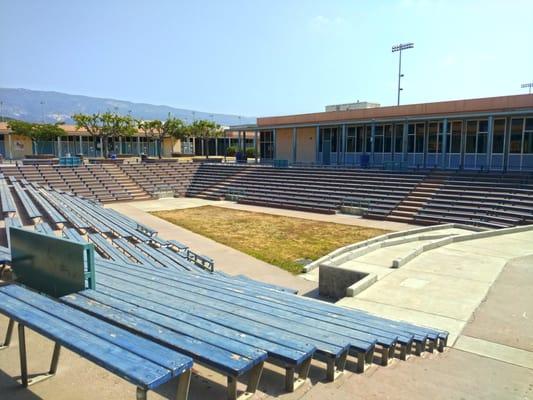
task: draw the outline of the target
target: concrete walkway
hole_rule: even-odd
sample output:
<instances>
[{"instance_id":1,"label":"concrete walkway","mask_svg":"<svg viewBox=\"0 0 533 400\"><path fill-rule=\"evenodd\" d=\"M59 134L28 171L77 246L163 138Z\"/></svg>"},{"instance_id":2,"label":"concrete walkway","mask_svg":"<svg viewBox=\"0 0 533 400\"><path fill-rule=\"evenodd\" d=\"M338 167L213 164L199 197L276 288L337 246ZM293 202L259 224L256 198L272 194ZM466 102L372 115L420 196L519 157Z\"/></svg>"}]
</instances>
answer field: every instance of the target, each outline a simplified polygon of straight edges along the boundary
<instances>
[{"instance_id":1,"label":"concrete walkway","mask_svg":"<svg viewBox=\"0 0 533 400\"><path fill-rule=\"evenodd\" d=\"M533 254L533 231L529 231L451 244L424 253L397 270L392 270L373 285L355 297L342 299L337 303L344 306L362 309L381 315L405 320L450 331L450 346L454 342L481 302L507 262L515 257Z\"/></svg>"}]
</instances>

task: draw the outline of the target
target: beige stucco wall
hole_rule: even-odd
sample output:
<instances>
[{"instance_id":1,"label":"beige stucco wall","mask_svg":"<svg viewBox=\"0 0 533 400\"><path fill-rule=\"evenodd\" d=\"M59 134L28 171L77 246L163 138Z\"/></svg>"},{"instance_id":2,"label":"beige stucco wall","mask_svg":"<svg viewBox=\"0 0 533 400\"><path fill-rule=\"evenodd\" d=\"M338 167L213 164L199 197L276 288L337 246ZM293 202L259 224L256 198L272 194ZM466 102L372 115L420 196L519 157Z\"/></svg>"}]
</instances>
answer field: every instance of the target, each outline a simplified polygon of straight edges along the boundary
<instances>
[{"instance_id":1,"label":"beige stucco wall","mask_svg":"<svg viewBox=\"0 0 533 400\"><path fill-rule=\"evenodd\" d=\"M24 156L32 154L32 142L30 138L15 135L11 135L11 157L14 159L20 159L24 158ZM5 139L6 151L9 156L9 151L7 147L9 146L9 139L7 136Z\"/></svg>"},{"instance_id":2,"label":"beige stucco wall","mask_svg":"<svg viewBox=\"0 0 533 400\"><path fill-rule=\"evenodd\" d=\"M308 127L304 128L297 128L297 162L315 162L316 154L315 146L316 144L316 128L312 127Z\"/></svg>"},{"instance_id":3,"label":"beige stucco wall","mask_svg":"<svg viewBox=\"0 0 533 400\"><path fill-rule=\"evenodd\" d=\"M282 159L292 161L292 128L285 128L281 129L276 129L276 159Z\"/></svg>"}]
</instances>

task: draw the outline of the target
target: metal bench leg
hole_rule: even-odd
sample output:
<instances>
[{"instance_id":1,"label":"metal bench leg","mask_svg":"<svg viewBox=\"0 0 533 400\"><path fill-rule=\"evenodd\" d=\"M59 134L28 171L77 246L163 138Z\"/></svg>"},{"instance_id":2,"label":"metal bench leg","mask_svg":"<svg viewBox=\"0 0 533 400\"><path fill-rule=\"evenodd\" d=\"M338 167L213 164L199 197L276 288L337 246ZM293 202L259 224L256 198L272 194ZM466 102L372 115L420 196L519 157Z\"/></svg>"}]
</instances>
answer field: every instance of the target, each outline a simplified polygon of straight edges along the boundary
<instances>
[{"instance_id":1,"label":"metal bench leg","mask_svg":"<svg viewBox=\"0 0 533 400\"><path fill-rule=\"evenodd\" d=\"M10 345L12 337L13 332L14 324L15 321L13 319L9 319L8 325L7 329L4 343L0 346L0 350L7 348Z\"/></svg>"},{"instance_id":2,"label":"metal bench leg","mask_svg":"<svg viewBox=\"0 0 533 400\"><path fill-rule=\"evenodd\" d=\"M300 387L306 382L309 372L312 358L310 357L302 363L300 367L297 380L295 377L295 368L292 366L286 368L285 383L285 388L287 392L293 392Z\"/></svg>"},{"instance_id":3,"label":"metal bench leg","mask_svg":"<svg viewBox=\"0 0 533 400\"><path fill-rule=\"evenodd\" d=\"M423 341L416 341L415 344L415 355L420 356L425 348L425 344L426 342L425 340Z\"/></svg>"},{"instance_id":4,"label":"metal bench leg","mask_svg":"<svg viewBox=\"0 0 533 400\"><path fill-rule=\"evenodd\" d=\"M136 400L147 400L147 390L140 387L137 387L136 392Z\"/></svg>"},{"instance_id":5,"label":"metal bench leg","mask_svg":"<svg viewBox=\"0 0 533 400\"><path fill-rule=\"evenodd\" d=\"M400 343L399 347L400 345L400 352L399 359L404 361L407 360L408 352L409 349L412 345L412 341L402 345Z\"/></svg>"},{"instance_id":6,"label":"metal bench leg","mask_svg":"<svg viewBox=\"0 0 533 400\"><path fill-rule=\"evenodd\" d=\"M356 355L357 359L357 363L356 372L359 373L363 373L365 370L365 365L370 363L371 365L374 351L373 349L365 353L366 352L358 352Z\"/></svg>"},{"instance_id":7,"label":"metal bench leg","mask_svg":"<svg viewBox=\"0 0 533 400\"><path fill-rule=\"evenodd\" d=\"M446 339L442 338L438 338L438 345L437 349L439 352L443 352L445 347L446 347L447 343L447 337Z\"/></svg>"},{"instance_id":8,"label":"metal bench leg","mask_svg":"<svg viewBox=\"0 0 533 400\"><path fill-rule=\"evenodd\" d=\"M437 339L433 340L428 340L428 351L431 353L433 353L435 349L436 346L436 342L439 340Z\"/></svg>"},{"instance_id":9,"label":"metal bench leg","mask_svg":"<svg viewBox=\"0 0 533 400\"><path fill-rule=\"evenodd\" d=\"M19 350L21 371L21 377L22 385L25 387L32 385L52 377L56 373L58 365L61 347L58 343L55 343L52 358L49 372L44 374L38 375L31 379L28 378L26 349L25 334L25 326L19 323L18 326L19 346Z\"/></svg>"},{"instance_id":10,"label":"metal bench leg","mask_svg":"<svg viewBox=\"0 0 533 400\"><path fill-rule=\"evenodd\" d=\"M387 366L389 362L389 355L390 347L383 346L381 350L381 365L383 366Z\"/></svg>"},{"instance_id":11,"label":"metal bench leg","mask_svg":"<svg viewBox=\"0 0 533 400\"><path fill-rule=\"evenodd\" d=\"M255 393L257 389L260 378L262 373L264 362L261 362L252 368L249 374L247 387L246 391L241 396L237 396L237 377L228 374L227 380L228 390L228 400L246 400L252 397Z\"/></svg>"},{"instance_id":12,"label":"metal bench leg","mask_svg":"<svg viewBox=\"0 0 533 400\"><path fill-rule=\"evenodd\" d=\"M331 382L338 378L343 372L345 367L347 355L348 355L348 350L347 350L341 354L338 359L335 357L329 357L326 362L327 364L326 379Z\"/></svg>"},{"instance_id":13,"label":"metal bench leg","mask_svg":"<svg viewBox=\"0 0 533 400\"><path fill-rule=\"evenodd\" d=\"M178 379L178 385L176 394L175 399L178 400L187 400L189 389L192 370L190 369L181 374Z\"/></svg>"}]
</instances>

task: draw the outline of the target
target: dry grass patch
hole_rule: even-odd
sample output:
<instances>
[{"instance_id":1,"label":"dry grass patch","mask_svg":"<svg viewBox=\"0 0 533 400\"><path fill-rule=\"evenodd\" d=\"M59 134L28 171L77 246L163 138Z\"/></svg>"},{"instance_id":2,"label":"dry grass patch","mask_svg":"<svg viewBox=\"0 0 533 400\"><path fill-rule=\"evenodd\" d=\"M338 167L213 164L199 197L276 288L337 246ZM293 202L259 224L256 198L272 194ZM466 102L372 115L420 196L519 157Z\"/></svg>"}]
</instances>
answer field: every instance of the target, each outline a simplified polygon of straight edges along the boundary
<instances>
[{"instance_id":1,"label":"dry grass patch","mask_svg":"<svg viewBox=\"0 0 533 400\"><path fill-rule=\"evenodd\" d=\"M235 210L211 206L204 206L188 209L152 212L152 214L189 230L241 251L266 262L280 267L293 273L302 273L302 266L296 260L305 259L315 260L340 247L386 233L385 230L331 223L245 211Z\"/></svg>"}]
</instances>

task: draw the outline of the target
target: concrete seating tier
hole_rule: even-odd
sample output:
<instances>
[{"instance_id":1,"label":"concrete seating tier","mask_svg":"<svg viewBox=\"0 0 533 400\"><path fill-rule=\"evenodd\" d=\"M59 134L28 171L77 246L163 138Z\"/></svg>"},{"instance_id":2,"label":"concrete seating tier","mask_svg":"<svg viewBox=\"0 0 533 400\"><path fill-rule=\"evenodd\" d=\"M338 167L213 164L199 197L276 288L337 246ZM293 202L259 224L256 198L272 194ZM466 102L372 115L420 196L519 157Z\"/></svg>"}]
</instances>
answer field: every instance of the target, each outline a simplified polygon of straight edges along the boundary
<instances>
[{"instance_id":1,"label":"concrete seating tier","mask_svg":"<svg viewBox=\"0 0 533 400\"><path fill-rule=\"evenodd\" d=\"M81 165L77 167L71 167L47 165L41 165L5 166L0 168L0 172L18 179L22 179L51 187L58 190L71 191L77 195L95 199L103 202L147 199L151 197L115 165L101 164L103 165Z\"/></svg>"}]
</instances>

